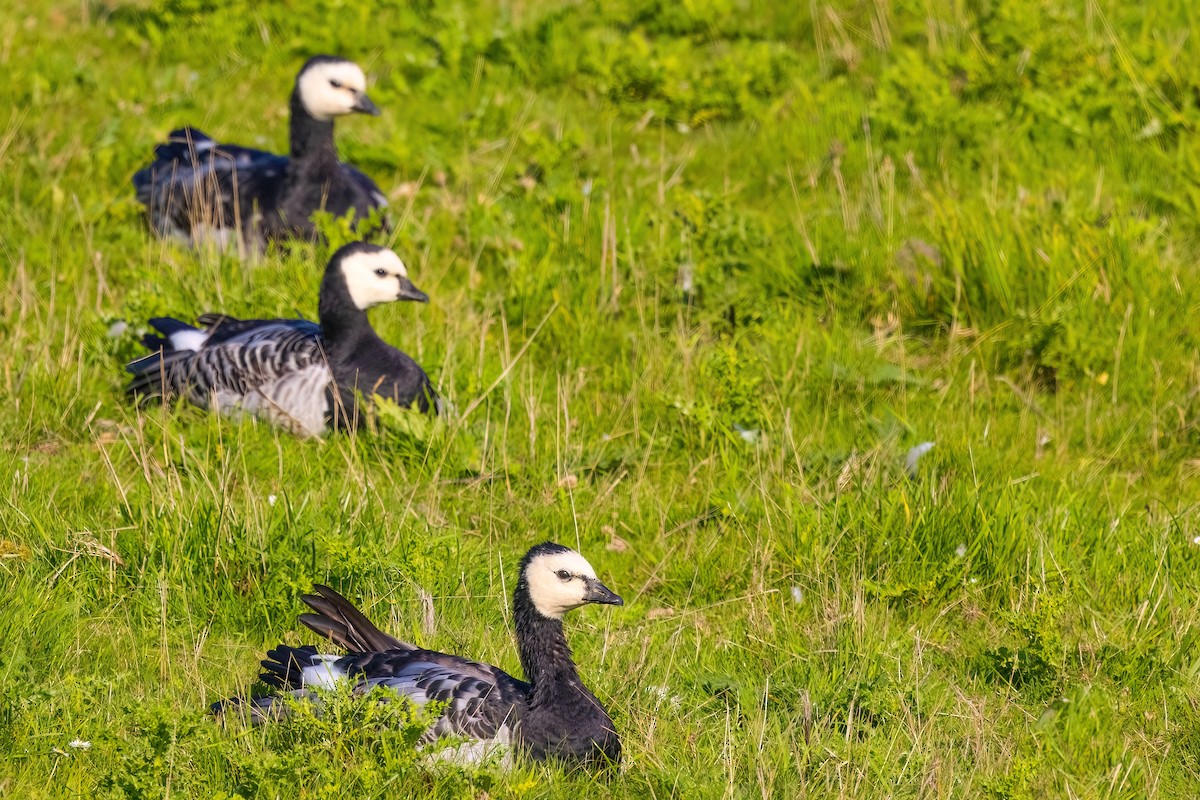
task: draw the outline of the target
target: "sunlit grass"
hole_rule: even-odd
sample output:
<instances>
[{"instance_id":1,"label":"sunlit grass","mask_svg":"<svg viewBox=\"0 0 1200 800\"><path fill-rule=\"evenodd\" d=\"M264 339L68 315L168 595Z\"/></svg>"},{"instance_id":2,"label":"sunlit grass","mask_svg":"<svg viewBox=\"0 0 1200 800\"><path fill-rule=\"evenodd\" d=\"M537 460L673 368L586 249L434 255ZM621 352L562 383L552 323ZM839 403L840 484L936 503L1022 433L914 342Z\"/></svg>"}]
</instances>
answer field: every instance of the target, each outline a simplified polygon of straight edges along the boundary
<instances>
[{"instance_id":1,"label":"sunlit grass","mask_svg":"<svg viewBox=\"0 0 1200 800\"><path fill-rule=\"evenodd\" d=\"M484 3L249 4L234 0L59 4L38 0L0 23L0 254L0 478L0 795L35 796L890 797L1181 797L1195 795L1200 764L1198 611L1197 246L1200 63L1190 3L920 3ZM338 52L364 62L382 117L338 123L339 148L391 195L394 246L432 303L372 311L376 329L423 364L457 412L433 425L382 418L378 430L310 442L180 405L134 410L121 391L144 319L160 314L314 315L324 247L279 247L253 266L153 240L128 182L168 130L187 122L230 142L281 150L294 69L314 52ZM547 537L579 547L627 605L575 613L568 632L583 677L613 712L628 755L619 773L596 777L525 764L513 772L432 769L349 707L345 721L268 732L220 728L205 715L209 702L249 690L266 646L303 643L297 596L319 580L341 589L395 635L519 671L508 605L520 554ZM905 455L923 441L937 444L906 474Z\"/></svg>"}]
</instances>

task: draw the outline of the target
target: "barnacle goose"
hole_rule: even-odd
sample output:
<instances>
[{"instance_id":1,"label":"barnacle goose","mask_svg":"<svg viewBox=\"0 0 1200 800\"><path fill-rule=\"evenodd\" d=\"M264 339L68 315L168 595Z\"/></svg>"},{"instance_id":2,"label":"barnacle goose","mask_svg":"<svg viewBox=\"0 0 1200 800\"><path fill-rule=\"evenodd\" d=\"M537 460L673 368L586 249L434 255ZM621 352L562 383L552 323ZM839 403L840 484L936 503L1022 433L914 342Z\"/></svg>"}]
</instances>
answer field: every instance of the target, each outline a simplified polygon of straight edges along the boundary
<instances>
[{"instance_id":1,"label":"barnacle goose","mask_svg":"<svg viewBox=\"0 0 1200 800\"><path fill-rule=\"evenodd\" d=\"M412 358L383 341L371 326L365 310L374 305L400 300L427 302L427 296L413 285L401 260L393 251L378 246L359 242L346 245L334 253L326 269L319 293L319 324L303 319L244 320L220 314L202 314L199 328L172 318L154 318L149 323L162 335L147 334L142 342L154 352L126 366L133 377L127 391L140 401L151 398L182 396L197 405L235 414L246 413L271 420L303 435L318 435L330 428L352 427L359 422L358 395L384 397L406 407L415 403L421 411L437 410L437 397L426 374Z\"/></svg>"},{"instance_id":2,"label":"barnacle goose","mask_svg":"<svg viewBox=\"0 0 1200 800\"><path fill-rule=\"evenodd\" d=\"M256 251L268 239L296 237L312 238L315 232L310 216L319 209L341 216L354 209L357 219L388 203L374 182L360 171L339 161L333 137L334 118L356 112L377 115L381 112L365 93L365 76L359 65L341 58L319 55L308 60L297 76L290 103L290 157L218 142L193 127L172 131L166 144L156 147L156 160L133 177L138 200L146 206L151 225L161 235L180 238L189 243L211 240L224 247L232 234L240 232L244 242Z\"/></svg>"},{"instance_id":3,"label":"barnacle goose","mask_svg":"<svg viewBox=\"0 0 1200 800\"><path fill-rule=\"evenodd\" d=\"M347 651L347 655L326 655L311 645L297 648L281 645L268 652L260 679L278 693L248 700L238 698L213 704L215 714L240 713L255 724L286 715L286 706L278 701L283 692L299 698L311 697L310 687L330 688L342 680L352 680L356 692L366 692L377 686L391 689L421 706L432 701L446 703L442 716L423 734L423 744L445 737L465 737L481 746L475 753L488 753L495 745L506 746L533 759L600 765L620 761L621 743L604 705L581 682L563 631L562 618L566 612L589 603L623 605L623 600L600 582L591 566L580 554L557 543L545 542L530 549L521 560L513 601L517 645L526 681L519 680L494 666L443 653L426 650L383 633L339 593L319 584L301 600L316 613L301 614L299 622Z\"/></svg>"}]
</instances>

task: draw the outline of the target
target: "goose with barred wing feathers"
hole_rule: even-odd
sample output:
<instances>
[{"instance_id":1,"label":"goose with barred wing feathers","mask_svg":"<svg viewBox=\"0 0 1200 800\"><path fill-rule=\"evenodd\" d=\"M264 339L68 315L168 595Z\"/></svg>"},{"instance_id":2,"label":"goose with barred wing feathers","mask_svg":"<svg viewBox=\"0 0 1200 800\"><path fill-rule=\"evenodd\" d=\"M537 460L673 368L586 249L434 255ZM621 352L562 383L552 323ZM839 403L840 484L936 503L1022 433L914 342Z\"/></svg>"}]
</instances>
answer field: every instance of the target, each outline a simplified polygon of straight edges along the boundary
<instances>
[{"instance_id":1,"label":"goose with barred wing feathers","mask_svg":"<svg viewBox=\"0 0 1200 800\"><path fill-rule=\"evenodd\" d=\"M127 391L141 402L153 398L182 396L199 406L233 414L246 413L278 423L302 435L319 435L330 428L355 427L361 418L357 397L378 395L405 407L415 404L422 412L437 411L439 400L425 372L412 358L383 341L371 326L365 310L374 305L401 300L427 302L427 296L414 286L401 259L391 250L361 242L345 245L334 253L326 269L319 293L319 324L303 319L267 319L245 320L219 314L202 314L199 328L173 318L156 318L149 321L160 335L148 334L142 342L154 352L126 366L133 377Z\"/></svg>"},{"instance_id":2,"label":"goose with barred wing feathers","mask_svg":"<svg viewBox=\"0 0 1200 800\"><path fill-rule=\"evenodd\" d=\"M443 653L426 650L383 633L341 595L322 585L300 599L315 612L301 615L299 622L347 651L347 655L326 655L313 646L295 648L282 645L268 652L261 680L279 693L247 700L237 698L214 704L214 713L240 713L253 722L264 722L287 714L279 694L308 698L311 687L329 688L342 681L350 681L357 693L380 687L389 688L420 706L432 701L445 703L444 712L422 737L425 744L447 736L466 737L484 746L506 745L534 760L552 759L575 764L606 764L620 761L621 742L603 705L581 681L563 632L562 617L566 612L590 603L622 605L624 601L600 582L591 566L579 553L550 541L531 548L521 560L513 601L517 645L526 680L520 680L494 666Z\"/></svg>"},{"instance_id":3,"label":"goose with barred wing feathers","mask_svg":"<svg viewBox=\"0 0 1200 800\"><path fill-rule=\"evenodd\" d=\"M346 59L319 55L308 60L297 76L290 103L290 157L218 142L195 128L186 127L170 132L167 143L156 147L156 160L133 177L138 200L145 204L152 228L161 235L178 238L192 244L210 240L224 247L235 234L251 249L258 252L266 240L292 237L313 238L316 232L310 216L321 209L340 217L353 210L359 220L388 202L371 178L339 160L333 136L334 118L353 113L377 115L381 112L365 93L365 75L360 67Z\"/></svg>"}]
</instances>

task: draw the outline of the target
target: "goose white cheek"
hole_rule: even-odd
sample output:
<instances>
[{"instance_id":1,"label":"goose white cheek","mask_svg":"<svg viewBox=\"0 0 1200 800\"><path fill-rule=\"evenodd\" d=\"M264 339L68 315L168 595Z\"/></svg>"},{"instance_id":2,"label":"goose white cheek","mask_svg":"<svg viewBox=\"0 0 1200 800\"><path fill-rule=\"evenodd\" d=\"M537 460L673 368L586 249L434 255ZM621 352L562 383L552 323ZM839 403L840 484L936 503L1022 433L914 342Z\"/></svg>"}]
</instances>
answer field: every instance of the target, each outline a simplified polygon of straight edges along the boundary
<instances>
[{"instance_id":1,"label":"goose white cheek","mask_svg":"<svg viewBox=\"0 0 1200 800\"><path fill-rule=\"evenodd\" d=\"M587 603L588 579L595 580L595 572L587 561L576 552L567 552L538 557L528 565L526 576L530 597L536 609L544 616L551 618L560 618L567 612Z\"/></svg>"},{"instance_id":2,"label":"goose white cheek","mask_svg":"<svg viewBox=\"0 0 1200 800\"><path fill-rule=\"evenodd\" d=\"M400 278L407 278L407 271L402 261L392 251L385 251L355 254L344 259L342 269L348 291L352 300L357 307L364 310L376 305L396 301L400 290Z\"/></svg>"},{"instance_id":3,"label":"goose white cheek","mask_svg":"<svg viewBox=\"0 0 1200 800\"><path fill-rule=\"evenodd\" d=\"M297 84L301 102L308 113L318 121L327 121L335 117L353 113L359 96L365 91L365 76L358 66L350 62L331 62L314 65L301 74Z\"/></svg>"}]
</instances>

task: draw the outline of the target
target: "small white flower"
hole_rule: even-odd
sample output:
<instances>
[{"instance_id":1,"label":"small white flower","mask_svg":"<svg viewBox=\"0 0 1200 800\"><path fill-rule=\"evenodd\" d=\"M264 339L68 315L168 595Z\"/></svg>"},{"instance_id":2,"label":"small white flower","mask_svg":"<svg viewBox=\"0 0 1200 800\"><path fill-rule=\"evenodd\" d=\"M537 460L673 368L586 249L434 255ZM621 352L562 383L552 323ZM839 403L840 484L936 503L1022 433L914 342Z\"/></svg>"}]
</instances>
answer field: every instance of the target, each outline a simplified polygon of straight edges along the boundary
<instances>
[{"instance_id":1,"label":"small white flower","mask_svg":"<svg viewBox=\"0 0 1200 800\"><path fill-rule=\"evenodd\" d=\"M960 543L956 548L955 553L958 558L964 558L967 552L967 549L965 544Z\"/></svg>"},{"instance_id":2,"label":"small white flower","mask_svg":"<svg viewBox=\"0 0 1200 800\"><path fill-rule=\"evenodd\" d=\"M803 600L803 592L801 588L797 586L791 586L791 594L793 601L797 604L802 604Z\"/></svg>"},{"instance_id":3,"label":"small white flower","mask_svg":"<svg viewBox=\"0 0 1200 800\"><path fill-rule=\"evenodd\" d=\"M273 494L268 495L267 501L269 505L273 507L277 501L277 496Z\"/></svg>"},{"instance_id":4,"label":"small white flower","mask_svg":"<svg viewBox=\"0 0 1200 800\"><path fill-rule=\"evenodd\" d=\"M646 692L653 695L660 702L666 698L669 692L669 687L664 685L651 685L644 688Z\"/></svg>"},{"instance_id":5,"label":"small white flower","mask_svg":"<svg viewBox=\"0 0 1200 800\"><path fill-rule=\"evenodd\" d=\"M86 750L91 748L92 744L88 741L80 739L74 739L68 745L73 748Z\"/></svg>"},{"instance_id":6,"label":"small white flower","mask_svg":"<svg viewBox=\"0 0 1200 800\"><path fill-rule=\"evenodd\" d=\"M760 433L759 429L747 429L736 423L732 426L743 441L753 444L758 440Z\"/></svg>"},{"instance_id":7,"label":"small white flower","mask_svg":"<svg viewBox=\"0 0 1200 800\"><path fill-rule=\"evenodd\" d=\"M679 282L681 290L687 295L694 291L694 269L692 264L688 263L682 263L679 268Z\"/></svg>"},{"instance_id":8,"label":"small white flower","mask_svg":"<svg viewBox=\"0 0 1200 800\"><path fill-rule=\"evenodd\" d=\"M1154 117L1135 135L1135 139L1143 140L1155 137L1162 133L1163 129L1163 123L1158 117Z\"/></svg>"},{"instance_id":9,"label":"small white flower","mask_svg":"<svg viewBox=\"0 0 1200 800\"><path fill-rule=\"evenodd\" d=\"M108 338L114 339L119 338L125 333L128 328L128 324L123 320L116 320L110 324L107 333Z\"/></svg>"},{"instance_id":10,"label":"small white flower","mask_svg":"<svg viewBox=\"0 0 1200 800\"><path fill-rule=\"evenodd\" d=\"M1197 536L1193 538L1193 544L1200 545L1200 536Z\"/></svg>"},{"instance_id":11,"label":"small white flower","mask_svg":"<svg viewBox=\"0 0 1200 800\"><path fill-rule=\"evenodd\" d=\"M588 178L584 183L582 187L582 193L585 198L591 195L593 188L593 182L591 178Z\"/></svg>"}]
</instances>

